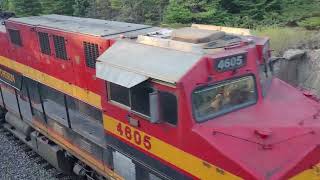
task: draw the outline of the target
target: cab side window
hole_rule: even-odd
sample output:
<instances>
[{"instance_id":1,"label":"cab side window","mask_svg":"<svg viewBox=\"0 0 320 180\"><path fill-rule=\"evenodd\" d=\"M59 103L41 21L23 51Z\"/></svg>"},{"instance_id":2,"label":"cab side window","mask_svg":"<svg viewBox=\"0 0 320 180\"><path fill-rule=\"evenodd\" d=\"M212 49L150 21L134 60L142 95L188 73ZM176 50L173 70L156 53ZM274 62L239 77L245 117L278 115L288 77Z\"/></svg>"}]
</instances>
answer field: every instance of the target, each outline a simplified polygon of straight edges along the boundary
<instances>
[{"instance_id":1,"label":"cab side window","mask_svg":"<svg viewBox=\"0 0 320 180\"><path fill-rule=\"evenodd\" d=\"M108 96L110 101L124 106L137 113L150 117L150 94L154 92L154 90L148 82L141 83L131 88L130 89L110 82L108 84ZM159 91L159 110L160 118L162 122L166 122L173 125L177 124L178 115L177 100L176 96L172 93Z\"/></svg>"},{"instance_id":2,"label":"cab side window","mask_svg":"<svg viewBox=\"0 0 320 180\"><path fill-rule=\"evenodd\" d=\"M168 122L169 124L176 125L177 123L178 116L177 99L175 95L167 92L161 92L159 93L160 107L160 112L162 121Z\"/></svg>"},{"instance_id":3,"label":"cab side window","mask_svg":"<svg viewBox=\"0 0 320 180\"><path fill-rule=\"evenodd\" d=\"M121 104L129 107L130 106L129 93L129 89L119 85L113 83L109 83L109 98L110 100Z\"/></svg>"},{"instance_id":4,"label":"cab side window","mask_svg":"<svg viewBox=\"0 0 320 180\"><path fill-rule=\"evenodd\" d=\"M150 115L150 109L149 94L153 92L153 90L150 86L148 82L145 82L137 85L131 88L130 89L110 82L109 85L109 100L120 104L126 106L133 111L138 113L149 117Z\"/></svg>"},{"instance_id":5,"label":"cab side window","mask_svg":"<svg viewBox=\"0 0 320 180\"><path fill-rule=\"evenodd\" d=\"M150 115L150 105L149 94L153 92L153 89L147 84L149 83L142 83L142 84L135 86L134 87L130 89L131 109L136 112L146 115L149 117Z\"/></svg>"}]
</instances>

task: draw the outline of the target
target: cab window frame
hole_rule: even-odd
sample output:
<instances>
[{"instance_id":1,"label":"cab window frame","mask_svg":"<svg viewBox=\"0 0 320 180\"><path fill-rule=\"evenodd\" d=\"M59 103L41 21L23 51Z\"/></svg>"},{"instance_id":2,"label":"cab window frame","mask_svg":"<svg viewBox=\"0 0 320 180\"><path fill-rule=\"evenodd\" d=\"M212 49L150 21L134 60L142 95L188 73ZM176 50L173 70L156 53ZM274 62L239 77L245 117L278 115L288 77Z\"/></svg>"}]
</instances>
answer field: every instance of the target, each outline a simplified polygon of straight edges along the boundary
<instances>
[{"instance_id":1,"label":"cab window frame","mask_svg":"<svg viewBox=\"0 0 320 180\"><path fill-rule=\"evenodd\" d=\"M179 104L180 100L179 102L179 97L175 91L159 90L158 90L160 94L159 93L160 98L159 96L160 103L160 107L162 107L161 104L162 106L163 99L161 99L161 95L165 94L168 95L168 94L172 97L174 97L175 105L175 113L177 113L173 116L175 116L175 122L173 123L169 122L172 120L166 119L163 117L161 117L161 121L173 127L177 127L179 122L179 115L180 117L179 113L180 111L179 107L180 108ZM161 108L160 113L161 113L166 110L162 109Z\"/></svg>"},{"instance_id":2,"label":"cab window frame","mask_svg":"<svg viewBox=\"0 0 320 180\"><path fill-rule=\"evenodd\" d=\"M149 115L149 116L140 112L136 111L133 108L132 110L132 105L131 103L132 99L131 88L126 88L129 89L128 95L129 94L128 99L129 97L129 106L126 105L111 99L111 95L110 84L116 84L111 82L106 82L107 96L107 98L108 102L112 104L137 115L145 119L146 120L150 121L151 117L151 115ZM164 90L160 88L160 89L155 86L154 87L150 81L149 80L149 85L153 92L158 92L160 96L164 94L170 94L171 97L174 97L175 103L175 118L176 118L174 123L169 122L172 120L165 119L161 119L161 121L168 125L176 127L178 125L179 121L179 98L175 92L174 90ZM161 109L160 112L164 111L164 109ZM159 96L160 102L161 100Z\"/></svg>"},{"instance_id":3,"label":"cab window frame","mask_svg":"<svg viewBox=\"0 0 320 180\"><path fill-rule=\"evenodd\" d=\"M256 76L252 73L248 74L246 74L234 77L216 82L210 83L205 85L201 85L196 87L192 90L190 99L192 110L192 114L193 118L196 123L203 123L208 121L213 120L217 118L236 111L247 108L248 107L253 106L257 104L259 100L259 91L258 87L257 80ZM246 77L251 77L253 78L255 93L255 99L254 103L249 103L251 104L246 105L236 108L232 109L232 110L221 113L217 113L210 115L212 116L207 116L203 118L201 118L197 117L196 112L196 108L194 103L193 102L193 97L195 92L205 88L209 88L230 82L231 82L237 79L245 78Z\"/></svg>"},{"instance_id":4,"label":"cab window frame","mask_svg":"<svg viewBox=\"0 0 320 180\"><path fill-rule=\"evenodd\" d=\"M115 85L119 86L121 85L119 85L115 83L110 82L106 82L107 90L107 98L108 102L112 103L112 104L124 109L141 117L149 121L151 119L151 115L144 114L133 109L132 108L132 100L131 95L132 97L131 90L133 88L127 88L122 86L121 87L128 89L128 97L129 105L127 105L117 101L111 99L111 84L115 84ZM154 92L155 90L153 86L152 86L150 82L149 81L150 87ZM141 82L140 84L137 85L141 85ZM147 82L142 82L145 83Z\"/></svg>"},{"instance_id":5,"label":"cab window frame","mask_svg":"<svg viewBox=\"0 0 320 180\"><path fill-rule=\"evenodd\" d=\"M122 103L114 100L112 99L111 98L111 83L116 85L119 86L120 86L120 85L110 82L106 82L107 96L107 98L108 102L112 102L111 103L121 107L127 110L128 110L132 109L130 107L130 91L128 91L128 105ZM128 90L130 89L128 88L127 88Z\"/></svg>"},{"instance_id":6,"label":"cab window frame","mask_svg":"<svg viewBox=\"0 0 320 180\"><path fill-rule=\"evenodd\" d=\"M265 98L267 96L268 92L269 88L270 89L273 78L273 75L269 65L266 63L262 64L261 64L258 69L259 71L259 84L261 87L262 97Z\"/></svg>"}]
</instances>

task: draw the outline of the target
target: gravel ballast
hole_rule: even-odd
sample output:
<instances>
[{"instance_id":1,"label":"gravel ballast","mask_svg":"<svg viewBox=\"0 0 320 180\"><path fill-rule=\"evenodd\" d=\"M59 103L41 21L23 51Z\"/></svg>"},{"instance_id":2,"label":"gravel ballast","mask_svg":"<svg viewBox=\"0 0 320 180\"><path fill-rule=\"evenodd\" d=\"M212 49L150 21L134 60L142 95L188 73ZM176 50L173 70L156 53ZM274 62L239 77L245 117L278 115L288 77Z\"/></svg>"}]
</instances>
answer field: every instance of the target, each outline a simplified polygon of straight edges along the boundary
<instances>
[{"instance_id":1,"label":"gravel ballast","mask_svg":"<svg viewBox=\"0 0 320 180\"><path fill-rule=\"evenodd\" d=\"M13 140L13 137L7 137L1 129L0 136L0 180L58 180L54 176L57 170L53 169L45 170L41 165L36 163L40 157L35 156L35 152L28 152L24 151L21 145L18 140Z\"/></svg>"}]
</instances>

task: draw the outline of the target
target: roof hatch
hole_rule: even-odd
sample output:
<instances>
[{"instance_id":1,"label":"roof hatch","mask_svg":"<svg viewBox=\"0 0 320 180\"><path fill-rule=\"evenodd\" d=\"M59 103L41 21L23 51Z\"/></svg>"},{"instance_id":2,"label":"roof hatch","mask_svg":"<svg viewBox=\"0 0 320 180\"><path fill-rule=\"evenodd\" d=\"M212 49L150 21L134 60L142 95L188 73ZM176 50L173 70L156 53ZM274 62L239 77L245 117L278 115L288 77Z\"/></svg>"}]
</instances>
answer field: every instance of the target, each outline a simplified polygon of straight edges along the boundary
<instances>
[{"instance_id":1,"label":"roof hatch","mask_svg":"<svg viewBox=\"0 0 320 180\"><path fill-rule=\"evenodd\" d=\"M206 43L222 38L224 35L225 37L225 32L212 30L201 29L189 27L185 27L187 28L182 28L174 30L171 35L171 39L173 40L186 42L198 44L201 43Z\"/></svg>"}]
</instances>

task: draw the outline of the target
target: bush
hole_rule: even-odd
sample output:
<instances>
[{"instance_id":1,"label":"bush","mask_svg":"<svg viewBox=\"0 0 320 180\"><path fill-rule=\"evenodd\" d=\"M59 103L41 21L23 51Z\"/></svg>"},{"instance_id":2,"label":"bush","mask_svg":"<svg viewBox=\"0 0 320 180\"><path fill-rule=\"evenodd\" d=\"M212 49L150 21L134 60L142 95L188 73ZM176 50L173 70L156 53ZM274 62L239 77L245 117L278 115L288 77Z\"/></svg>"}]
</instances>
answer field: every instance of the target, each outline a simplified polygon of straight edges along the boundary
<instances>
[{"instance_id":1,"label":"bush","mask_svg":"<svg viewBox=\"0 0 320 180\"><path fill-rule=\"evenodd\" d=\"M320 30L320 17L310 17L312 18L308 18L302 21L298 22L298 25L305 28L309 30Z\"/></svg>"},{"instance_id":2,"label":"bush","mask_svg":"<svg viewBox=\"0 0 320 180\"><path fill-rule=\"evenodd\" d=\"M174 1L172 1L172 2L168 7L166 11L165 18L164 16L165 22L170 23L180 23L184 24L189 23L192 21L192 13L185 7L181 6L178 2Z\"/></svg>"},{"instance_id":3,"label":"bush","mask_svg":"<svg viewBox=\"0 0 320 180\"><path fill-rule=\"evenodd\" d=\"M314 37L316 33L311 31L306 30L301 28L275 27L277 26L273 27L264 27L253 31L253 34L259 36L265 36L270 38L271 40L271 49L274 50L273 55L277 56L281 56L284 51L290 48L294 48L302 45L303 44L308 44Z\"/></svg>"}]
</instances>

